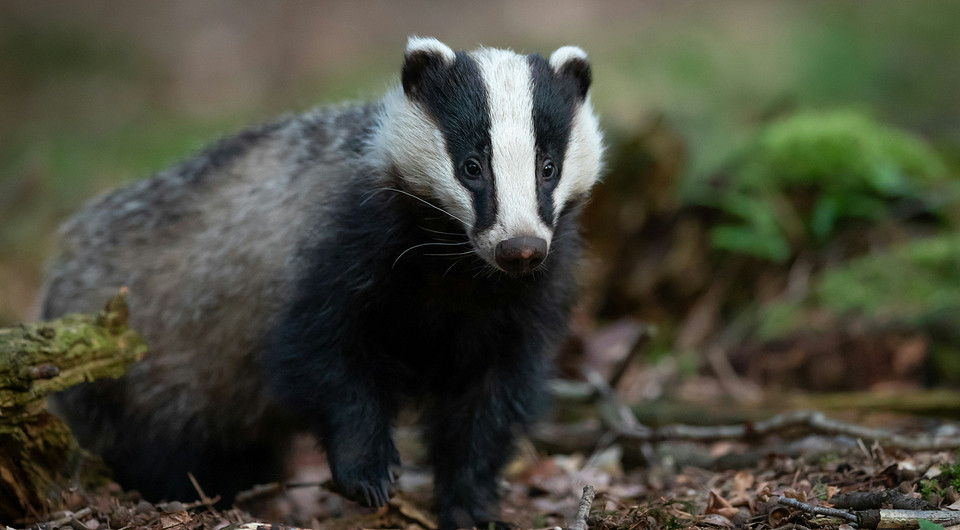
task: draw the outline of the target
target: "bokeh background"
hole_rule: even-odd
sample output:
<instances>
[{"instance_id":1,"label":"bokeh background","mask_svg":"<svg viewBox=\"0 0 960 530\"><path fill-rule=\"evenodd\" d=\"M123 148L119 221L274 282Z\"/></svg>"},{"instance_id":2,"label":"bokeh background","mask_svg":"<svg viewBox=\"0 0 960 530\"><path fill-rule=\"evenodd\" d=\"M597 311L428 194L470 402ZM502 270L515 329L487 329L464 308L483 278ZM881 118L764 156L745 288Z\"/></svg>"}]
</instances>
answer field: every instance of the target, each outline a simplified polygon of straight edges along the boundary
<instances>
[{"instance_id":1,"label":"bokeh background","mask_svg":"<svg viewBox=\"0 0 960 530\"><path fill-rule=\"evenodd\" d=\"M895 391L901 407L905 389L946 388L960 382L960 89L960 3L879 1L708 2L559 0L519 2L359 1L6 1L0 4L0 326L32 319L44 261L54 248L57 225L97 193L151 175L221 136L280 113L303 110L323 102L376 98L397 76L407 35L432 35L461 50L481 44L547 54L561 45L575 43L588 50L594 69L593 100L609 137L608 173L584 222L592 253L584 268L585 296L565 360L611 371L627 349L644 349L620 390L635 401L683 391L702 396L709 389L748 402L767 389ZM937 399L941 409L955 409L955 398Z\"/></svg>"}]
</instances>

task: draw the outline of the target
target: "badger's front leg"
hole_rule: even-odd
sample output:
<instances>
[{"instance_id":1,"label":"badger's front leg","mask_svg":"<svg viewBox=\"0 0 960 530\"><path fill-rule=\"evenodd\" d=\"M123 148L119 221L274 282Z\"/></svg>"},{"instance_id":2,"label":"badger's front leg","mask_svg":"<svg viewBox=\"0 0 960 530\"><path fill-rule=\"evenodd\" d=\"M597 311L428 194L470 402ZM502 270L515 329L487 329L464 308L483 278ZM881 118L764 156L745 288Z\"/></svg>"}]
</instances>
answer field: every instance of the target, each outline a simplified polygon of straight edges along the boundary
<instances>
[{"instance_id":1,"label":"badger's front leg","mask_svg":"<svg viewBox=\"0 0 960 530\"><path fill-rule=\"evenodd\" d=\"M492 367L459 384L452 385L439 395L432 416L431 451L434 468L436 499L439 511L439 526L441 530L478 527L483 528L499 519L497 483L499 473L513 454L515 438L523 432L536 414L541 399L542 371L539 363L532 360L525 363L513 358L511 365Z\"/></svg>"},{"instance_id":2,"label":"badger's front leg","mask_svg":"<svg viewBox=\"0 0 960 530\"><path fill-rule=\"evenodd\" d=\"M392 438L391 427L395 412L395 400L377 381L359 353L360 345L326 341L331 336L304 325L301 319L292 319L279 326L269 351L263 359L276 396L300 417L308 419L310 428L317 436L326 451L336 488L344 496L368 506L382 506L388 502L388 488L400 463L399 455Z\"/></svg>"},{"instance_id":3,"label":"badger's front leg","mask_svg":"<svg viewBox=\"0 0 960 530\"><path fill-rule=\"evenodd\" d=\"M365 505L377 507L385 505L389 499L388 488L400 463L399 455L391 436L392 407L388 406L376 391L355 380L351 383L352 376L345 376L346 380L330 383L327 387L339 387L338 391L326 394L333 397L319 410L315 411L314 416L318 418L317 432L326 451L334 482L338 491L346 497Z\"/></svg>"}]
</instances>

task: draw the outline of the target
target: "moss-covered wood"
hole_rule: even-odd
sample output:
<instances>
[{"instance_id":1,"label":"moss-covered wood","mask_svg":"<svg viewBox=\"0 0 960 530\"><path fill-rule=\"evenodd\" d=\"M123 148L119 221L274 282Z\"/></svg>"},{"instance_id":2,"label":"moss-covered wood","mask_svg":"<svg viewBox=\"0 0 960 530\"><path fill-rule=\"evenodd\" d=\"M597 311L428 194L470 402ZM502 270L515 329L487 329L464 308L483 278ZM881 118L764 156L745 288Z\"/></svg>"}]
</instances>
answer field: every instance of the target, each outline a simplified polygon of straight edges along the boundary
<instances>
[{"instance_id":1,"label":"moss-covered wood","mask_svg":"<svg viewBox=\"0 0 960 530\"><path fill-rule=\"evenodd\" d=\"M102 481L105 475L103 467L81 451L66 425L47 411L46 396L79 383L105 377L117 377L145 353L146 347L141 336L127 327L128 312L124 290L108 301L103 311L96 315L73 314L41 324L24 324L17 327L0 329L0 521L8 522L42 513L48 500L64 488L75 484Z\"/></svg>"}]
</instances>

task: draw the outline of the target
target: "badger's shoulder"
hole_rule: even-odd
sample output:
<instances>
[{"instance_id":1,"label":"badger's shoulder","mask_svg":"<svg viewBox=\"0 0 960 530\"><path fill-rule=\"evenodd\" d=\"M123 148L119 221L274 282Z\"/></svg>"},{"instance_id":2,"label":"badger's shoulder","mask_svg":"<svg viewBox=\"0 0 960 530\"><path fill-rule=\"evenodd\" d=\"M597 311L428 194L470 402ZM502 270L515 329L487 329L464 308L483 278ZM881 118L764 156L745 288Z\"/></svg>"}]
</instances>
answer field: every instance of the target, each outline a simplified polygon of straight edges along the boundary
<instances>
[{"instance_id":1,"label":"badger's shoulder","mask_svg":"<svg viewBox=\"0 0 960 530\"><path fill-rule=\"evenodd\" d=\"M44 307L44 316L89 309L89 298L99 299L103 293L79 295L93 287L106 289L138 282L154 286L164 283L163 277L179 275L183 280L242 282L248 277L282 269L288 256L293 256L308 224L318 225L356 173L363 173L366 139L375 126L378 114L377 104L318 108L296 116L285 116L222 139L193 156L153 176L95 198L60 228L57 255L49 269L47 291L60 291L59 299L72 301L69 307ZM217 262L247 265L233 275L219 276Z\"/></svg>"}]
</instances>

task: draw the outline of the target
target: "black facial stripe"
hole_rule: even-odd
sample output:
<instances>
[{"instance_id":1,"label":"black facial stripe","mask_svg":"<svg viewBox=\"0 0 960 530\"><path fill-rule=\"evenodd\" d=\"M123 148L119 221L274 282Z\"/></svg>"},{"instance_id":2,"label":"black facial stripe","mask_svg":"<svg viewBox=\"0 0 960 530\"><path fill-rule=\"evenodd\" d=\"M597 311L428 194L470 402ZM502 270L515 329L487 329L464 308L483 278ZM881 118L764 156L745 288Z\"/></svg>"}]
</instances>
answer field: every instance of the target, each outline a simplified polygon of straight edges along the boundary
<instances>
[{"instance_id":1,"label":"black facial stripe","mask_svg":"<svg viewBox=\"0 0 960 530\"><path fill-rule=\"evenodd\" d=\"M454 165L453 171L458 174L462 172L462 164L470 157L477 157L484 169L485 185L470 185L461 179L461 183L471 193L475 212L474 232L493 226L497 213L497 204L495 187L491 172L491 153L490 120L487 99L487 92L476 61L463 52L456 52L456 59L452 65L440 63L423 73L416 90L416 99L425 107L444 135L447 151Z\"/></svg>"},{"instance_id":2,"label":"black facial stripe","mask_svg":"<svg viewBox=\"0 0 960 530\"><path fill-rule=\"evenodd\" d=\"M533 84L533 121L536 139L537 157L537 166L538 214L547 226L553 226L554 207L552 194L563 174L563 162L570 135L573 117L582 101L580 84L571 76L560 76L555 73L546 59L539 55L532 55L528 57ZM541 168L547 159L552 160L556 167L556 176L550 181L541 180Z\"/></svg>"}]
</instances>

